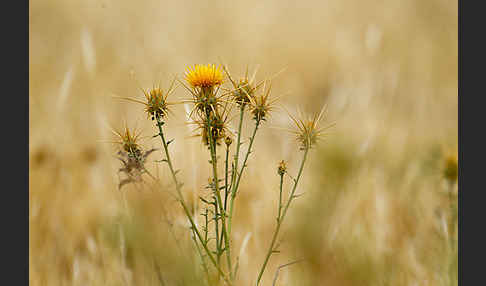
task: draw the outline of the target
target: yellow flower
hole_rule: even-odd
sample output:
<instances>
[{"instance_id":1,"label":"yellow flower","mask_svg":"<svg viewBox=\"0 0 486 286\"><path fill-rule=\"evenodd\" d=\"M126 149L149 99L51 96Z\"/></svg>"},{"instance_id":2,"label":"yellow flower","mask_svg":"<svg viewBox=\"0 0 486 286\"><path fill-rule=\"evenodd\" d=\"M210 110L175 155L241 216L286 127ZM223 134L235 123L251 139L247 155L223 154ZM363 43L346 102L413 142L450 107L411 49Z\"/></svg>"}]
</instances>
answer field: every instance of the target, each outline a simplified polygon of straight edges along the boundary
<instances>
[{"instance_id":1,"label":"yellow flower","mask_svg":"<svg viewBox=\"0 0 486 286\"><path fill-rule=\"evenodd\" d=\"M186 72L186 81L194 88L211 88L215 86L223 84L223 76L219 68L214 65L208 64L207 66L195 64L193 68L188 68Z\"/></svg>"}]
</instances>

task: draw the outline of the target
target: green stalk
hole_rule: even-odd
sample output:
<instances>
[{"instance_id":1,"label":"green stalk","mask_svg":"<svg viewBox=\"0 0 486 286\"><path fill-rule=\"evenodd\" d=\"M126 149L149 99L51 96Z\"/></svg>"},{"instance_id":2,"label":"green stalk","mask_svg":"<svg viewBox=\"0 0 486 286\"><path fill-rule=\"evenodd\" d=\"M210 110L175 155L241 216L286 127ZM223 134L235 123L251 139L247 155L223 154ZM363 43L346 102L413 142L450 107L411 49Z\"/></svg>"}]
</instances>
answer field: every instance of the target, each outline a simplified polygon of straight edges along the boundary
<instances>
[{"instance_id":1,"label":"green stalk","mask_svg":"<svg viewBox=\"0 0 486 286\"><path fill-rule=\"evenodd\" d=\"M183 198L181 191L182 184L179 183L176 176L176 173L173 167L168 150L168 145L165 139L162 128L163 122L160 117L156 116L158 129L159 129L159 134L158 134L161 138L163 145L166 157L166 161L169 166L170 171L173 179L176 186L176 191L179 197L179 201L186 215L190 222L191 226L193 230L196 234L203 247L214 266L216 267L219 273L227 283L231 285L231 283L226 276L219 266L218 266L216 261L208 247L205 241L204 241L193 220L190 212Z\"/></svg>"},{"instance_id":2,"label":"green stalk","mask_svg":"<svg viewBox=\"0 0 486 286\"><path fill-rule=\"evenodd\" d=\"M195 236L193 233L192 237L191 235L193 241L195 245L202 262L203 268L206 275L207 276L208 284L209 286L211 283L211 281L208 268L205 260L204 259L203 254L202 256L201 250L195 238ZM193 232L194 234L194 230Z\"/></svg>"},{"instance_id":3,"label":"green stalk","mask_svg":"<svg viewBox=\"0 0 486 286\"><path fill-rule=\"evenodd\" d=\"M237 140L236 145L236 149L234 163L232 171L231 187L230 205L228 221L228 234L231 238L232 218L233 207L235 196L235 191L234 187L238 169L238 164L241 142L241 138L242 128L244 116L245 104L241 104L240 109L240 116L238 130Z\"/></svg>"},{"instance_id":4,"label":"green stalk","mask_svg":"<svg viewBox=\"0 0 486 286\"><path fill-rule=\"evenodd\" d=\"M280 220L282 205L282 196L283 182L283 178L285 173L282 173L280 176L280 180L279 197L279 203L278 212L277 221Z\"/></svg>"},{"instance_id":5,"label":"green stalk","mask_svg":"<svg viewBox=\"0 0 486 286\"><path fill-rule=\"evenodd\" d=\"M250 143L246 154L244 159L243 164L239 173L235 175L235 179L237 177L236 181L235 182L232 186L232 188L229 213L228 232L231 236L232 222L233 213L234 205L234 200L236 196L236 192L237 192L244 168L246 167L246 163L250 153L251 153L251 149L254 141L254 139L260 123L260 120L257 120L252 135L250 139ZM237 170L237 166L235 169Z\"/></svg>"},{"instance_id":6,"label":"green stalk","mask_svg":"<svg viewBox=\"0 0 486 286\"><path fill-rule=\"evenodd\" d=\"M221 253L219 245L220 245L219 240L219 226L218 215L219 213L218 208L218 204L216 200L215 198L214 205L214 218L215 234L216 240L217 258L217 262L219 266L220 261Z\"/></svg>"},{"instance_id":7,"label":"green stalk","mask_svg":"<svg viewBox=\"0 0 486 286\"><path fill-rule=\"evenodd\" d=\"M211 128L208 128L208 134L210 145L211 157L211 161L213 168L213 181L215 188L215 192L217 200L217 204L219 205L220 216L222 221L222 230L225 242L225 248L228 266L230 275L230 279L232 279L230 251L229 245L229 241L227 232L226 227L226 215L223 208L223 205L220 193L218 176L217 171L216 141L213 137Z\"/></svg>"},{"instance_id":8,"label":"green stalk","mask_svg":"<svg viewBox=\"0 0 486 286\"><path fill-rule=\"evenodd\" d=\"M226 215L227 207L228 191L228 165L229 151L229 147L228 145L226 149L225 168L225 191L224 208L224 212ZM221 250L223 238L223 233L221 233L220 241L219 239L220 245L219 247Z\"/></svg>"},{"instance_id":9,"label":"green stalk","mask_svg":"<svg viewBox=\"0 0 486 286\"><path fill-rule=\"evenodd\" d=\"M274 251L274 247L280 228L283 221L285 217L290 204L294 198L294 194L301 176L307 156L309 149L310 148L306 148L303 157L298 174L298 175L294 182L294 186L293 187L286 205L281 215L282 216L277 219L277 226L275 231L268 251L257 280L257 285L259 285L262 276L264 272L266 266L271 255Z\"/></svg>"}]
</instances>

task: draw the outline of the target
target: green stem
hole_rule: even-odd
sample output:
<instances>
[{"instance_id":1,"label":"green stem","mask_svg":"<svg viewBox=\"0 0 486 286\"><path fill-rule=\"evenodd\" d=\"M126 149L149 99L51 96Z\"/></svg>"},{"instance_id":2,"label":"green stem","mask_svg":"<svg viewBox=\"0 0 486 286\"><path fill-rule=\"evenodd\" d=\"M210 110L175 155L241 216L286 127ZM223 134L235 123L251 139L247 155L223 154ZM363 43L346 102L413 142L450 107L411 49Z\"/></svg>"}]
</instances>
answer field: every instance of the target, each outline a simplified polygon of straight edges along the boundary
<instances>
[{"instance_id":1,"label":"green stem","mask_svg":"<svg viewBox=\"0 0 486 286\"><path fill-rule=\"evenodd\" d=\"M191 236L193 241L195 245L202 262L203 268L206 275L207 276L208 284L209 286L211 283L211 281L208 268L205 259L204 261L204 256L202 255L201 250L195 238L195 235L193 230L193 235Z\"/></svg>"},{"instance_id":2,"label":"green stem","mask_svg":"<svg viewBox=\"0 0 486 286\"><path fill-rule=\"evenodd\" d=\"M225 168L225 191L224 208L224 212L226 215L227 207L228 191L228 167L229 151L229 147L228 145L226 149ZM223 233L221 233L220 241L219 239L220 245L219 247L221 250L223 238Z\"/></svg>"},{"instance_id":3,"label":"green stem","mask_svg":"<svg viewBox=\"0 0 486 286\"><path fill-rule=\"evenodd\" d=\"M221 250L219 246L220 246L219 237L219 219L218 217L219 213L218 208L218 204L216 200L216 198L214 198L214 218L215 233L216 243L217 255L217 259L218 265L220 264Z\"/></svg>"},{"instance_id":4,"label":"green stem","mask_svg":"<svg viewBox=\"0 0 486 286\"><path fill-rule=\"evenodd\" d=\"M277 226L275 231L268 251L257 280L257 285L259 285L260 281L265 269L269 259L271 255L274 251L274 246L281 226L291 202L295 198L294 195L296 189L302 173L307 156L309 149L307 148L306 147L305 151L300 167L297 178L295 179L293 187L286 205L281 215L282 216L278 218L277 222Z\"/></svg>"},{"instance_id":5,"label":"green stem","mask_svg":"<svg viewBox=\"0 0 486 286\"><path fill-rule=\"evenodd\" d=\"M233 168L231 183L232 188L231 190L231 194L233 191L233 187L235 183L236 177L237 177L238 165L240 150L240 146L242 145L241 140L241 134L244 116L244 112L245 106L243 103L240 108L240 116L238 129L237 136L236 149L234 161ZM231 205L234 198L233 194L232 193L230 200ZM229 225L229 233L231 229ZM229 219L230 221L231 219L231 214Z\"/></svg>"},{"instance_id":6,"label":"green stem","mask_svg":"<svg viewBox=\"0 0 486 286\"><path fill-rule=\"evenodd\" d=\"M223 205L220 193L218 176L217 171L217 162L216 145L216 141L213 137L211 128L208 128L208 134L210 145L211 157L211 161L213 168L213 177L214 189L217 200L217 203L219 207L220 215L222 223L222 229L223 235L225 242L225 248L228 266L230 275L230 279L232 279L232 271L230 254L229 241L228 236L226 228L226 213L224 212Z\"/></svg>"},{"instance_id":7,"label":"green stem","mask_svg":"<svg viewBox=\"0 0 486 286\"><path fill-rule=\"evenodd\" d=\"M166 161L169 167L171 173L176 187L176 191L179 197L179 201L186 215L190 222L191 227L196 234L203 247L214 266L216 267L219 273L227 283L231 285L231 283L219 266L218 266L216 261L208 247L205 241L204 241L193 220L190 212L183 198L181 191L182 184L179 183L176 176L176 173L173 167L168 150L168 145L165 139L162 128L163 122L160 117L156 116L158 129L159 129L159 134L158 134L161 138L163 145L166 157Z\"/></svg>"},{"instance_id":8,"label":"green stem","mask_svg":"<svg viewBox=\"0 0 486 286\"><path fill-rule=\"evenodd\" d=\"M228 232L231 236L232 222L234 206L234 201L244 169L246 167L246 163L251 152L251 150L254 140L257 131L261 120L257 120L252 135L250 139L250 143L242 165L241 169L239 173L234 176L237 177L237 178L234 184L232 184L232 188L229 213ZM235 169L237 170L237 166Z\"/></svg>"},{"instance_id":9,"label":"green stem","mask_svg":"<svg viewBox=\"0 0 486 286\"><path fill-rule=\"evenodd\" d=\"M279 203L278 212L277 221L280 220L282 205L282 197L283 181L284 174L283 172L280 176L280 180L279 195Z\"/></svg>"}]
</instances>

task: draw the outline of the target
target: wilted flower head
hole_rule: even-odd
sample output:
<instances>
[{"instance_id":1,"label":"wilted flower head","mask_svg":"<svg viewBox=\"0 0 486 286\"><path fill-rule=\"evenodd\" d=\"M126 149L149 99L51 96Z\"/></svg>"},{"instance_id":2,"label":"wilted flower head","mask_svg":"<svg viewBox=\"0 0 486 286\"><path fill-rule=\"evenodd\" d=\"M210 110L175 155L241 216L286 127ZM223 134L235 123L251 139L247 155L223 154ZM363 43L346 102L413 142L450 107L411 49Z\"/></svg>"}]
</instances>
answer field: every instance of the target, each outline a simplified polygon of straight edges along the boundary
<instances>
[{"instance_id":1,"label":"wilted flower head","mask_svg":"<svg viewBox=\"0 0 486 286\"><path fill-rule=\"evenodd\" d=\"M157 149L151 149L144 152L141 147L137 142L139 138L140 134L138 134L134 131L130 131L126 126L124 131L120 132L114 131L117 136L119 137L120 141L116 142L122 145L121 150L117 152L118 158L122 163L122 167L117 171L124 173L127 177L119 182L119 188L128 183L134 182L141 181L141 175L146 172L144 165L147 157Z\"/></svg>"},{"instance_id":2,"label":"wilted flower head","mask_svg":"<svg viewBox=\"0 0 486 286\"><path fill-rule=\"evenodd\" d=\"M188 68L186 72L186 81L194 88L211 88L215 86L223 84L223 76L219 68L214 65L208 64L207 66L195 64L193 68Z\"/></svg>"},{"instance_id":3,"label":"wilted flower head","mask_svg":"<svg viewBox=\"0 0 486 286\"><path fill-rule=\"evenodd\" d=\"M325 116L327 109L325 105L320 112L311 117L307 118L302 118L296 119L289 113L290 117L295 124L297 128L297 130L290 131L295 134L297 138L296 138L301 145L300 149L304 150L312 148L317 142L325 133L324 131L333 126L334 124L329 125L324 127L319 127L320 122Z\"/></svg>"}]
</instances>

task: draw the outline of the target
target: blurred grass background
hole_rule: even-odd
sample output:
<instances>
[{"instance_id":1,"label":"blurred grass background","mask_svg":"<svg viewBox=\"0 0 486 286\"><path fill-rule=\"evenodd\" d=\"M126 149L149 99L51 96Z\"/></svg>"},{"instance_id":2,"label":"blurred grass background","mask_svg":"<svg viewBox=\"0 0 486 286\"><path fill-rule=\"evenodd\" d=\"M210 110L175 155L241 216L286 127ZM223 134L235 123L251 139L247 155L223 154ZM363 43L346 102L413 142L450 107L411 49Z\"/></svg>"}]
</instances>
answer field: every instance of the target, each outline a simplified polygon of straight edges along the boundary
<instances>
[{"instance_id":1,"label":"blurred grass background","mask_svg":"<svg viewBox=\"0 0 486 286\"><path fill-rule=\"evenodd\" d=\"M203 279L180 207L169 194L172 190L167 170L153 161L159 159L159 154L152 155L147 167L159 176L162 187L147 178L146 183L127 186L118 192L116 146L102 142L114 139L109 128L137 127L147 139L142 143L146 148L159 147L159 141L149 139L155 131L139 105L114 99L112 95L140 98L137 79L145 89L160 81L165 88L174 75L181 76L188 65L225 62L234 76L242 76L248 63L251 71L260 65L257 76L260 80L286 68L273 82L273 95L288 93L280 102L291 111L317 112L323 104L328 104L330 121L337 122L331 133L312 153L298 191L303 194L291 208L280 237L279 254L273 255L263 278L263 285L272 285L277 266L299 259L303 261L281 269L275 285L456 285L457 254L449 250L441 219L449 206L441 171L443 151L457 148L457 45L457 1L444 0L250 1L73 1L30 1L29 18L29 153L29 272L31 285L201 285ZM285 112L279 111L260 129L245 177L236 205L233 254L239 257L240 267L236 285L254 285L274 228L278 195L277 163L288 159L290 173L295 174L301 153L291 136L272 127L284 127L290 124ZM175 163L185 184L186 199L195 207L209 176L206 151L185 124L184 106L177 106L167 128L175 143L171 145ZM180 86L172 99L188 97L187 92Z\"/></svg>"}]
</instances>

